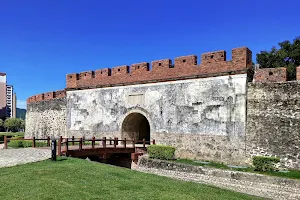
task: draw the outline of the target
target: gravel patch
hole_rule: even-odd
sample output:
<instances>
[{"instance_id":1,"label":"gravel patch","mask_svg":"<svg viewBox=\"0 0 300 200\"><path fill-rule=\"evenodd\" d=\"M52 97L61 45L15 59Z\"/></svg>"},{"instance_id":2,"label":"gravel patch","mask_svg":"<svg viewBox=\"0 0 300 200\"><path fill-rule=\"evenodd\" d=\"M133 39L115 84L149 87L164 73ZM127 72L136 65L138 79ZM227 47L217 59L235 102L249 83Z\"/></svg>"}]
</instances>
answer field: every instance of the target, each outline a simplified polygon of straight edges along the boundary
<instances>
[{"instance_id":1,"label":"gravel patch","mask_svg":"<svg viewBox=\"0 0 300 200\"><path fill-rule=\"evenodd\" d=\"M48 149L44 148L21 148L19 149L4 149L0 150L0 168L7 167L24 164L34 162L42 161L51 158L51 151L48 147Z\"/></svg>"}]
</instances>

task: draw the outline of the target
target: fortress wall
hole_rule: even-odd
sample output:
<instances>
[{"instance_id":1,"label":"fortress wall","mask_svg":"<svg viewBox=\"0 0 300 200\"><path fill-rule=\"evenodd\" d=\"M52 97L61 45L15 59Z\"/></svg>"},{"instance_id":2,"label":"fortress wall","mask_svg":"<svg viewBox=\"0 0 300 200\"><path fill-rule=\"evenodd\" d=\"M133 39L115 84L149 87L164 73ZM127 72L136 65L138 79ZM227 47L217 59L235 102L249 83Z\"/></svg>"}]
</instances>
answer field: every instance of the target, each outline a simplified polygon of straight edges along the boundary
<instances>
[{"instance_id":1,"label":"fortress wall","mask_svg":"<svg viewBox=\"0 0 300 200\"><path fill-rule=\"evenodd\" d=\"M53 136L57 137L61 135L65 137L66 131L66 99L64 91L56 92L51 92L34 96L29 98L26 102L31 102L27 104L26 123L25 138L31 138L34 136L37 138L45 138L48 136Z\"/></svg>"},{"instance_id":2,"label":"fortress wall","mask_svg":"<svg viewBox=\"0 0 300 200\"><path fill-rule=\"evenodd\" d=\"M287 73L286 68L282 67L283 68L264 68L256 70L254 76L254 82L259 82L263 83L270 82L286 82L287 80Z\"/></svg>"},{"instance_id":3,"label":"fortress wall","mask_svg":"<svg viewBox=\"0 0 300 200\"><path fill-rule=\"evenodd\" d=\"M300 102L299 98L300 94L300 84L296 81L291 82L271 83L248 83L247 118L247 143L246 141L247 149L247 155L248 157L256 155L260 155L277 156L281 158L284 165L288 167L300 169Z\"/></svg>"},{"instance_id":4,"label":"fortress wall","mask_svg":"<svg viewBox=\"0 0 300 200\"><path fill-rule=\"evenodd\" d=\"M157 60L152 62L152 70L150 70L150 64L146 62L139 63L128 66L119 66L111 69L107 68L94 71L88 71L79 73L68 74L66 77L66 89L69 90L96 88L124 85L143 84L148 83L187 79L190 78L209 77L238 74L246 73L252 66L252 53L247 47L237 48L232 50L232 60L228 61L226 59L226 51L220 51L205 53L201 55L201 63L198 65L198 60L196 55L191 55L174 58L174 66L170 59Z\"/></svg>"},{"instance_id":5,"label":"fortress wall","mask_svg":"<svg viewBox=\"0 0 300 200\"><path fill-rule=\"evenodd\" d=\"M129 113L136 112L143 114L148 120L150 124L150 133L151 139L155 139L158 144L172 145L177 148L177 156L184 158L212 160L231 163L242 163L245 159L246 94L246 88L247 74L242 74L238 75L231 75L208 78L183 80L166 82L103 88L84 90L67 91L67 132L68 136L80 137L84 135L87 139L93 136L98 137L122 137L122 124L125 118ZM119 73L126 73L126 68L122 68ZM147 70L147 65L145 64L140 70ZM170 62L166 60L160 63L166 65Z\"/></svg>"}]
</instances>

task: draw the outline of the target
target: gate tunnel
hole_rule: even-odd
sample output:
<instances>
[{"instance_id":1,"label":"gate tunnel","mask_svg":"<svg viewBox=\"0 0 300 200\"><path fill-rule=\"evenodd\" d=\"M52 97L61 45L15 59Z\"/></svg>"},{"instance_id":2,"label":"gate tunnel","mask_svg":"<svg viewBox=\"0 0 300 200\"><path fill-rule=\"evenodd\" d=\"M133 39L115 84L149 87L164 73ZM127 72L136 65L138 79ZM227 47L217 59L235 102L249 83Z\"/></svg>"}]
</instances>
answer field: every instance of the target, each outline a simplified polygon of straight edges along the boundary
<instances>
[{"instance_id":1,"label":"gate tunnel","mask_svg":"<svg viewBox=\"0 0 300 200\"><path fill-rule=\"evenodd\" d=\"M143 115L139 113L130 113L124 120L122 126L122 136L123 140L124 138L132 140L133 139L137 140L141 140L145 139L146 141L150 141L150 126L148 121L146 117Z\"/></svg>"}]
</instances>

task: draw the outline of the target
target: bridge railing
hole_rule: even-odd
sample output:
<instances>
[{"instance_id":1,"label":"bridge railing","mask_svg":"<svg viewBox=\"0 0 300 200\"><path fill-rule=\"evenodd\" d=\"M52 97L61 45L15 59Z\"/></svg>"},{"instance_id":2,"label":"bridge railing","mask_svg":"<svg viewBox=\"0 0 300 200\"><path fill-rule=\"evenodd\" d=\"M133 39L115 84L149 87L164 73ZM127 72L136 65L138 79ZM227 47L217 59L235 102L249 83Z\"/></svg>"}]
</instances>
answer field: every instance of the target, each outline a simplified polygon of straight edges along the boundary
<instances>
[{"instance_id":1,"label":"bridge railing","mask_svg":"<svg viewBox=\"0 0 300 200\"><path fill-rule=\"evenodd\" d=\"M63 152L67 152L72 149L68 148L71 146L68 144L72 144L72 146L77 146L78 143L78 150L83 150L84 145L85 146L89 146L93 149L98 147L104 148L130 148L141 147L145 148L147 146L145 145L155 144L155 140L147 141L145 139L141 140L137 140L133 139L130 140L125 138L123 139L118 139L117 137L113 138L108 138L104 137L101 139L97 139L93 136L92 139L79 138L75 138L73 135L71 138L64 138L61 136L58 140L58 156L62 155ZM133 145L130 147L128 147L128 145Z\"/></svg>"},{"instance_id":2,"label":"bridge railing","mask_svg":"<svg viewBox=\"0 0 300 200\"><path fill-rule=\"evenodd\" d=\"M7 149L8 147L8 142L15 140L18 141L32 141L32 146L33 148L37 147L36 142L37 141L47 141L47 146L50 146L50 137L48 136L47 138L43 139L39 139L34 137L30 139L26 138L9 138L6 136L4 136L4 149Z\"/></svg>"},{"instance_id":3,"label":"bridge railing","mask_svg":"<svg viewBox=\"0 0 300 200\"><path fill-rule=\"evenodd\" d=\"M97 139L93 136L92 139L79 138L75 138L73 135L71 138L63 138L61 135L58 140L57 147L57 151L59 156L61 156L63 152L67 152L69 150L70 142L75 147L78 143L79 150L83 150L83 147L90 146L92 147L92 149L99 147L104 148L130 148L141 147L145 148L147 146L145 145L155 144L155 140L147 141L145 139L141 140L129 139L123 138L125 139L118 139L117 137L113 138L108 138L104 137L101 139ZM28 139L30 138L9 138L6 136L4 136L4 149L8 149L8 142L15 140L28 141L32 141L32 146L33 148L38 147L37 145L37 141L46 141L47 147L48 145L49 148L51 140L49 135L47 138L35 138L35 137ZM128 146L131 145L130 147Z\"/></svg>"}]
</instances>

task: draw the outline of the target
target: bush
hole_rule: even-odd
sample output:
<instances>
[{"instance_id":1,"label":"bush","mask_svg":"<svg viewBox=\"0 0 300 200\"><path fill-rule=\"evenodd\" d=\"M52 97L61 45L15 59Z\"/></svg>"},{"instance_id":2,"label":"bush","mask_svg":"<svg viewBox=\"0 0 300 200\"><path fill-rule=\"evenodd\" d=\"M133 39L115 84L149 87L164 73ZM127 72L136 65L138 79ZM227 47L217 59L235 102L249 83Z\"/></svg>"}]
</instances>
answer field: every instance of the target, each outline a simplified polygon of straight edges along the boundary
<instances>
[{"instance_id":1,"label":"bush","mask_svg":"<svg viewBox=\"0 0 300 200\"><path fill-rule=\"evenodd\" d=\"M19 148L23 147L23 141L21 140L11 140L8 144L9 147L15 148Z\"/></svg>"},{"instance_id":2,"label":"bush","mask_svg":"<svg viewBox=\"0 0 300 200\"><path fill-rule=\"evenodd\" d=\"M175 154L175 148L171 146L157 145L151 145L147 147L147 151L149 155L150 158L153 158L167 160L173 160L175 157L174 152Z\"/></svg>"},{"instance_id":3,"label":"bush","mask_svg":"<svg viewBox=\"0 0 300 200\"><path fill-rule=\"evenodd\" d=\"M32 147L33 145L32 146L32 141L30 140L11 140L8 144L9 147L14 148L23 148ZM46 147L47 145L47 143L45 142L36 142L36 147ZM14 137L14 139L15 139L19 137Z\"/></svg>"},{"instance_id":4,"label":"bush","mask_svg":"<svg viewBox=\"0 0 300 200\"><path fill-rule=\"evenodd\" d=\"M253 164L255 168L254 170L259 171L265 172L268 171L274 171L275 169L275 164L279 163L280 162L280 158L272 157L256 156L254 156L253 159Z\"/></svg>"}]
</instances>

